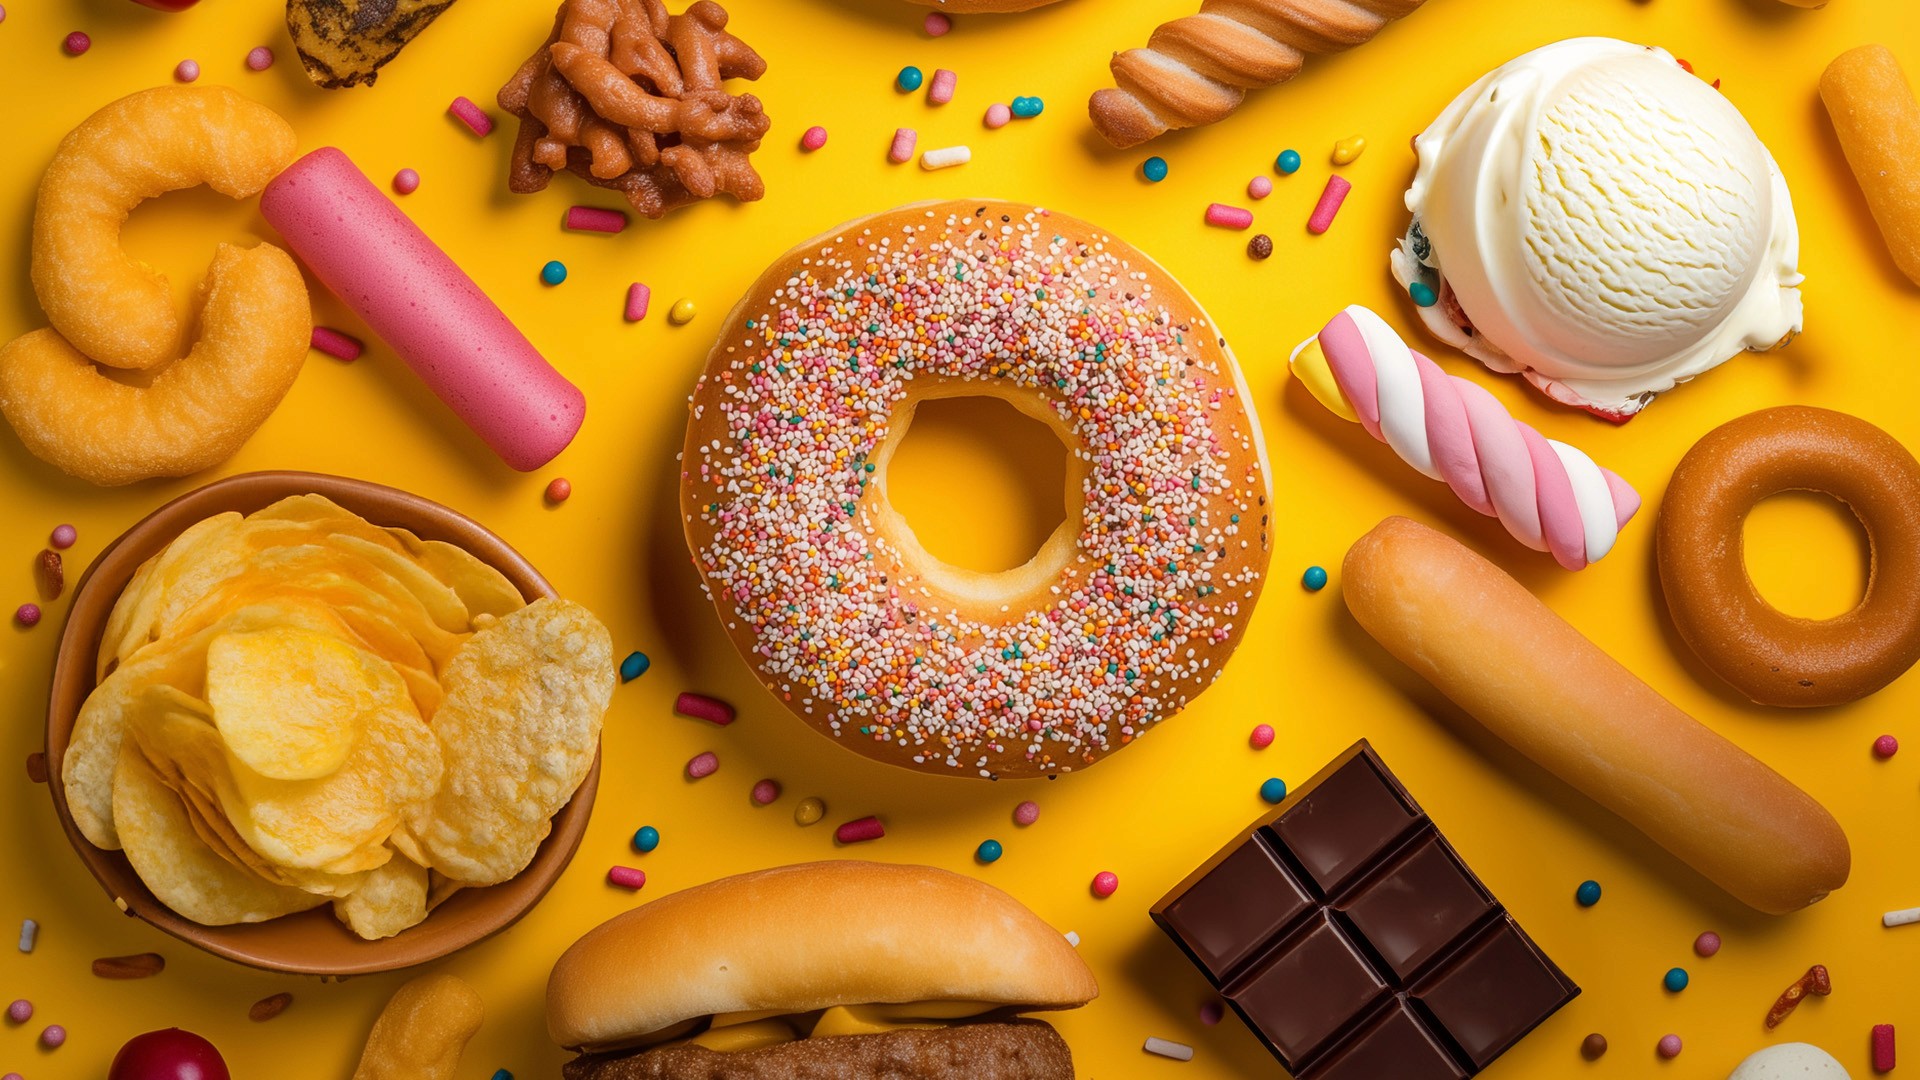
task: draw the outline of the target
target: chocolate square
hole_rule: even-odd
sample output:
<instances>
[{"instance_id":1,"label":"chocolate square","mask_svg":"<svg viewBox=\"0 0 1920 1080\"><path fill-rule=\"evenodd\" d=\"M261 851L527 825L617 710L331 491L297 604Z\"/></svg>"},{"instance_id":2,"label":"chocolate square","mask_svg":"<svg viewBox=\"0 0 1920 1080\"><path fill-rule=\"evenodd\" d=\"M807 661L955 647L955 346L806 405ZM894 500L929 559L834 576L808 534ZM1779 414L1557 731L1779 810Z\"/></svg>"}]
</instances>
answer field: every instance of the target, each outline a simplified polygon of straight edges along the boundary
<instances>
[{"instance_id":1,"label":"chocolate square","mask_svg":"<svg viewBox=\"0 0 1920 1080\"><path fill-rule=\"evenodd\" d=\"M1402 981L1410 980L1418 970L1450 946L1497 905L1435 833L1419 837L1384 871L1358 886L1356 892L1337 906Z\"/></svg>"},{"instance_id":2,"label":"chocolate square","mask_svg":"<svg viewBox=\"0 0 1920 1080\"><path fill-rule=\"evenodd\" d=\"M1217 982L1224 982L1262 944L1269 942L1313 905L1305 890L1265 845L1255 842L1240 846L1206 872L1205 876L1167 907L1163 917L1181 930L1178 936L1194 960Z\"/></svg>"},{"instance_id":3,"label":"chocolate square","mask_svg":"<svg viewBox=\"0 0 1920 1080\"><path fill-rule=\"evenodd\" d=\"M1391 1006L1352 1038L1324 1056L1305 1080L1464 1080L1468 1075L1448 1050L1402 1000L1395 1000Z\"/></svg>"},{"instance_id":4,"label":"chocolate square","mask_svg":"<svg viewBox=\"0 0 1920 1080\"><path fill-rule=\"evenodd\" d=\"M1482 1069L1571 998L1570 983L1509 918L1501 918L1413 990L1411 996L1432 1013L1477 1067Z\"/></svg>"},{"instance_id":5,"label":"chocolate square","mask_svg":"<svg viewBox=\"0 0 1920 1080\"><path fill-rule=\"evenodd\" d=\"M1422 815L1396 782L1389 780L1382 769L1374 769L1369 755L1359 755L1307 790L1288 800L1272 830L1282 845L1291 851L1326 896L1334 893L1373 863L1394 841L1406 833Z\"/></svg>"},{"instance_id":6,"label":"chocolate square","mask_svg":"<svg viewBox=\"0 0 1920 1080\"><path fill-rule=\"evenodd\" d=\"M1302 1061L1381 996L1388 986L1358 949L1332 920L1322 912L1297 936L1285 942L1240 981L1225 990L1227 998L1251 1021L1284 1060Z\"/></svg>"}]
</instances>

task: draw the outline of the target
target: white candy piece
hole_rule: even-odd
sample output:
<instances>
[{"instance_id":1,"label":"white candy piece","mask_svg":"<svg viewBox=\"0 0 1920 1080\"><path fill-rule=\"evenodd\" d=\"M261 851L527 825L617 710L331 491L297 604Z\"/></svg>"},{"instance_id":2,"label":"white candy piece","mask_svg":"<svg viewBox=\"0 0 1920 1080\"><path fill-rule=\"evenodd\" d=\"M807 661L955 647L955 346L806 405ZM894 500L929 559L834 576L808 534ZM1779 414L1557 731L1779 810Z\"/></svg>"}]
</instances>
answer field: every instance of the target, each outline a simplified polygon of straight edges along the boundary
<instances>
[{"instance_id":1,"label":"white candy piece","mask_svg":"<svg viewBox=\"0 0 1920 1080\"><path fill-rule=\"evenodd\" d=\"M1883 926L1887 928L1920 923L1920 907L1911 908L1887 912L1883 916Z\"/></svg>"},{"instance_id":2,"label":"white candy piece","mask_svg":"<svg viewBox=\"0 0 1920 1080\"><path fill-rule=\"evenodd\" d=\"M1804 1043L1787 1043L1764 1048L1744 1060L1730 1075L1728 1080L1850 1080L1849 1074L1839 1062L1820 1048Z\"/></svg>"},{"instance_id":3,"label":"white candy piece","mask_svg":"<svg viewBox=\"0 0 1920 1080\"><path fill-rule=\"evenodd\" d=\"M1081 942L1080 936L1075 931L1067 931L1064 935L1070 946L1077 948Z\"/></svg>"},{"instance_id":4,"label":"white candy piece","mask_svg":"<svg viewBox=\"0 0 1920 1080\"><path fill-rule=\"evenodd\" d=\"M1146 1052L1179 1061L1190 1061L1194 1055L1194 1049L1187 1045L1155 1037L1147 1037L1143 1048Z\"/></svg>"},{"instance_id":5,"label":"white candy piece","mask_svg":"<svg viewBox=\"0 0 1920 1080\"><path fill-rule=\"evenodd\" d=\"M22 921L18 946L21 953L32 953L36 945L39 926L35 920L29 918Z\"/></svg>"},{"instance_id":6,"label":"white candy piece","mask_svg":"<svg viewBox=\"0 0 1920 1080\"><path fill-rule=\"evenodd\" d=\"M921 157L921 167L930 171L965 164L971 160L971 149L965 145L961 145L924 151Z\"/></svg>"}]
</instances>

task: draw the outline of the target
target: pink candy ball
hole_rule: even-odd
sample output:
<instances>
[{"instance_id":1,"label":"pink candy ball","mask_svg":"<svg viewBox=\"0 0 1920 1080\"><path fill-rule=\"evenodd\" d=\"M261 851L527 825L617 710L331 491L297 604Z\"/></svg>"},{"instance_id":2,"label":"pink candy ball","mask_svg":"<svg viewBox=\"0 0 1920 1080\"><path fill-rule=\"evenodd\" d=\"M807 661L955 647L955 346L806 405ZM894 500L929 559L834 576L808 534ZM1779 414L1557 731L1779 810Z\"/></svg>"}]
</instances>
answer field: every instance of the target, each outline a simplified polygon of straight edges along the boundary
<instances>
[{"instance_id":1,"label":"pink candy ball","mask_svg":"<svg viewBox=\"0 0 1920 1080\"><path fill-rule=\"evenodd\" d=\"M997 129L1009 123L1012 118L1011 108L1007 105L1002 103L994 103L987 109L984 119L985 126L990 129Z\"/></svg>"},{"instance_id":2,"label":"pink candy ball","mask_svg":"<svg viewBox=\"0 0 1920 1080\"><path fill-rule=\"evenodd\" d=\"M1256 199L1263 199L1269 196L1274 188L1272 182L1267 176L1256 176L1249 181L1247 189L1249 197Z\"/></svg>"},{"instance_id":3,"label":"pink candy ball","mask_svg":"<svg viewBox=\"0 0 1920 1080\"><path fill-rule=\"evenodd\" d=\"M714 752L709 751L697 755L688 762L685 768L686 776L690 779L701 779L713 774L719 768L719 759Z\"/></svg>"},{"instance_id":4,"label":"pink candy ball","mask_svg":"<svg viewBox=\"0 0 1920 1080\"><path fill-rule=\"evenodd\" d=\"M19 606L15 615L16 620L22 627L33 627L42 619L42 610L37 604L27 603Z\"/></svg>"},{"instance_id":5,"label":"pink candy ball","mask_svg":"<svg viewBox=\"0 0 1920 1080\"><path fill-rule=\"evenodd\" d=\"M63 42L63 47L68 54L75 56L82 55L91 48L91 37L83 31L74 31L67 35Z\"/></svg>"},{"instance_id":6,"label":"pink candy ball","mask_svg":"<svg viewBox=\"0 0 1920 1080\"><path fill-rule=\"evenodd\" d=\"M61 524L52 531L50 538L51 545L57 549L64 550L71 547L77 541L77 530L72 524Z\"/></svg>"},{"instance_id":7,"label":"pink candy ball","mask_svg":"<svg viewBox=\"0 0 1920 1080\"><path fill-rule=\"evenodd\" d=\"M929 12L923 21L923 29L929 37L942 37L952 29L951 19L946 15L939 12Z\"/></svg>"},{"instance_id":8,"label":"pink candy ball","mask_svg":"<svg viewBox=\"0 0 1920 1080\"><path fill-rule=\"evenodd\" d=\"M1700 933L1694 944L1694 950L1696 954L1704 958L1713 956L1722 948L1722 940L1719 934L1712 931Z\"/></svg>"},{"instance_id":9,"label":"pink candy ball","mask_svg":"<svg viewBox=\"0 0 1920 1080\"><path fill-rule=\"evenodd\" d=\"M1024 801L1016 806L1013 816L1017 825L1026 826L1034 824L1040 816L1040 809L1036 802L1030 801Z\"/></svg>"},{"instance_id":10,"label":"pink candy ball","mask_svg":"<svg viewBox=\"0 0 1920 1080\"><path fill-rule=\"evenodd\" d=\"M272 50L265 46L257 46L250 50L245 59L246 66L251 70L257 72L267 70L273 63L275 58Z\"/></svg>"},{"instance_id":11,"label":"pink candy ball","mask_svg":"<svg viewBox=\"0 0 1920 1080\"><path fill-rule=\"evenodd\" d=\"M67 1040L67 1032L63 1026L55 1024L45 1028L40 1035L40 1041L42 1045L49 1049L59 1048Z\"/></svg>"},{"instance_id":12,"label":"pink candy ball","mask_svg":"<svg viewBox=\"0 0 1920 1080\"><path fill-rule=\"evenodd\" d=\"M24 999L19 999L12 1002L7 1009L8 1018L15 1023L24 1023L32 1017L34 1010L31 1002Z\"/></svg>"},{"instance_id":13,"label":"pink candy ball","mask_svg":"<svg viewBox=\"0 0 1920 1080\"><path fill-rule=\"evenodd\" d=\"M809 128L803 135L801 142L802 147L808 151L817 151L826 145L828 138L828 133L825 128L817 125Z\"/></svg>"},{"instance_id":14,"label":"pink candy ball","mask_svg":"<svg viewBox=\"0 0 1920 1080\"><path fill-rule=\"evenodd\" d=\"M1119 880L1116 874L1110 871L1102 871L1095 875L1092 881L1091 888L1094 895L1099 898L1108 898L1118 890Z\"/></svg>"},{"instance_id":15,"label":"pink candy ball","mask_svg":"<svg viewBox=\"0 0 1920 1080\"><path fill-rule=\"evenodd\" d=\"M1663 1058L1670 1059L1678 1056L1682 1049L1682 1042L1678 1034L1665 1034L1658 1042L1656 1048L1659 1055Z\"/></svg>"},{"instance_id":16,"label":"pink candy ball","mask_svg":"<svg viewBox=\"0 0 1920 1080\"><path fill-rule=\"evenodd\" d=\"M1883 734L1876 739L1873 744L1873 752L1875 756L1884 760L1893 757L1899 748L1898 738L1890 734Z\"/></svg>"},{"instance_id":17,"label":"pink candy ball","mask_svg":"<svg viewBox=\"0 0 1920 1080\"><path fill-rule=\"evenodd\" d=\"M1256 726L1251 732L1249 741L1251 746L1257 749L1264 749L1271 745L1275 738L1275 731L1270 725L1262 723Z\"/></svg>"},{"instance_id":18,"label":"pink candy ball","mask_svg":"<svg viewBox=\"0 0 1920 1080\"><path fill-rule=\"evenodd\" d=\"M179 62L174 71L175 80L182 83L191 83L197 80L201 73L200 66L196 60L186 59Z\"/></svg>"},{"instance_id":19,"label":"pink candy ball","mask_svg":"<svg viewBox=\"0 0 1920 1080\"><path fill-rule=\"evenodd\" d=\"M408 195L417 190L420 184L420 177L416 170L409 168L401 168L395 175L392 182L393 190L402 195Z\"/></svg>"},{"instance_id":20,"label":"pink candy ball","mask_svg":"<svg viewBox=\"0 0 1920 1080\"><path fill-rule=\"evenodd\" d=\"M781 785L773 779L762 779L756 783L751 790L750 797L755 804L762 806L768 805L778 800L782 793Z\"/></svg>"}]
</instances>

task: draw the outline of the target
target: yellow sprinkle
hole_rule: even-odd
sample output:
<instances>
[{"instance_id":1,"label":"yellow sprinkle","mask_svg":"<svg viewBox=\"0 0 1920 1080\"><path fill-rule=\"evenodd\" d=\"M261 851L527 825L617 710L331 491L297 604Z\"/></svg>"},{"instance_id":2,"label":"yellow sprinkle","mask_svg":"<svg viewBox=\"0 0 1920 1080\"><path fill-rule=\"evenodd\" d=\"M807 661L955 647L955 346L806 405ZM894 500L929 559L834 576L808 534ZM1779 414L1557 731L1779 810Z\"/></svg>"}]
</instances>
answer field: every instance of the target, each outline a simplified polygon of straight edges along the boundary
<instances>
[{"instance_id":1,"label":"yellow sprinkle","mask_svg":"<svg viewBox=\"0 0 1920 1080\"><path fill-rule=\"evenodd\" d=\"M697 311L695 303L690 298L681 298L674 303L669 312L669 321L676 325L683 325L689 322L694 318Z\"/></svg>"},{"instance_id":2,"label":"yellow sprinkle","mask_svg":"<svg viewBox=\"0 0 1920 1080\"><path fill-rule=\"evenodd\" d=\"M1338 385L1316 336L1298 347L1289 360L1290 369L1295 378L1326 408L1349 422L1359 422L1359 416Z\"/></svg>"},{"instance_id":3,"label":"yellow sprinkle","mask_svg":"<svg viewBox=\"0 0 1920 1080\"><path fill-rule=\"evenodd\" d=\"M1366 147L1366 141L1363 137L1356 135L1337 141L1334 145L1332 153L1332 163L1337 166L1343 166L1352 163L1363 153Z\"/></svg>"}]
</instances>

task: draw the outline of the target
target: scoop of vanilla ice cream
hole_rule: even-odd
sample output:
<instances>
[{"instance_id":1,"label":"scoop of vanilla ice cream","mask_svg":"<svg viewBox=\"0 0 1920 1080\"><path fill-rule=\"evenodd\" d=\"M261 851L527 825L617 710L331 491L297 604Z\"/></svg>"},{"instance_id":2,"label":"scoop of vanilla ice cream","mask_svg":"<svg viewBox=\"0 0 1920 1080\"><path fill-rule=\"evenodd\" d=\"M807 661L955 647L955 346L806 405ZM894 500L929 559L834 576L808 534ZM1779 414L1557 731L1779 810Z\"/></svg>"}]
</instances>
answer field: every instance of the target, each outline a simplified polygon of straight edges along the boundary
<instances>
[{"instance_id":1,"label":"scoop of vanilla ice cream","mask_svg":"<svg viewBox=\"0 0 1920 1080\"><path fill-rule=\"evenodd\" d=\"M1611 39L1585 38L1552 44L1503 65L1471 86L1415 141L1420 165L1406 200L1415 222L1392 259L1403 285L1424 280L1443 300L1421 312L1433 332L1497 370L1523 373L1555 399L1617 416L1631 415L1663 391L1748 349L1772 349L1801 328L1797 234L1789 192L1769 153L1731 102L1686 71L1667 52Z\"/></svg>"}]
</instances>

